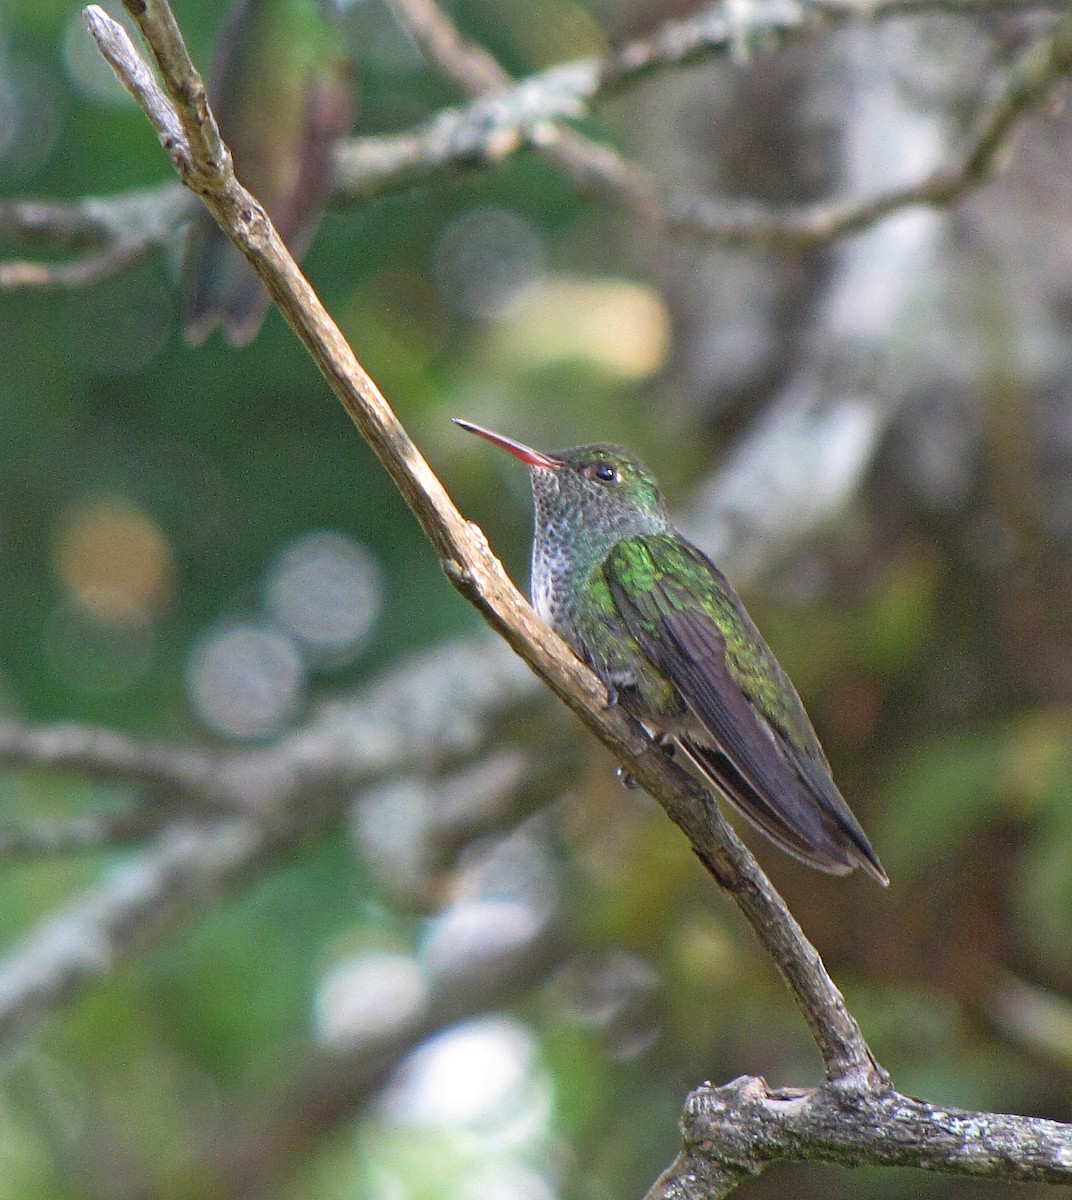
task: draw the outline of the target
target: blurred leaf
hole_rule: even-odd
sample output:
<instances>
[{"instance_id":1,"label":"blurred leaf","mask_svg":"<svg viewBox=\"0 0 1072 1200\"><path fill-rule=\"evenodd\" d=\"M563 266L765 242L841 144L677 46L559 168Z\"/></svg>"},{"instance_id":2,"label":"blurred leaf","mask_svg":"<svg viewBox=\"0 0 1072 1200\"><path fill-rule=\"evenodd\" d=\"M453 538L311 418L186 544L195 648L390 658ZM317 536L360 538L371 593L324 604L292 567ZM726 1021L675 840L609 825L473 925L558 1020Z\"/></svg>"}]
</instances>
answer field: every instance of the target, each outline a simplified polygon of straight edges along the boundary
<instances>
[{"instance_id":1,"label":"blurred leaf","mask_svg":"<svg viewBox=\"0 0 1072 1200\"><path fill-rule=\"evenodd\" d=\"M910 877L925 870L971 837L973 831L996 814L1031 819L1045 813L1044 827L1072 839L1072 716L1064 707L1037 711L986 729L945 732L909 751L892 770L883 801L883 823L878 835L889 870Z\"/></svg>"}]
</instances>

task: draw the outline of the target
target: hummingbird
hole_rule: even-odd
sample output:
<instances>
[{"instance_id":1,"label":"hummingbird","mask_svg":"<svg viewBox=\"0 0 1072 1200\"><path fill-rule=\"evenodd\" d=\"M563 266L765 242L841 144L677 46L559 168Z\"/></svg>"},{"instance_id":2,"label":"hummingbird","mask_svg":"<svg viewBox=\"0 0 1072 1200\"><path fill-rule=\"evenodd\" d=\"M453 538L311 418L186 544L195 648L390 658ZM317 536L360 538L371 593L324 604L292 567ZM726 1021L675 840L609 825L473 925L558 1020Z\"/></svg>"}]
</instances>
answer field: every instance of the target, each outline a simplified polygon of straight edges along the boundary
<instances>
[{"instance_id":1,"label":"hummingbird","mask_svg":"<svg viewBox=\"0 0 1072 1200\"><path fill-rule=\"evenodd\" d=\"M352 118L353 71L335 21L333 0L238 0L221 34L211 75L210 98L239 178L261 202L296 259L306 251L317 229L330 182L332 145L349 131ZM187 341L197 346L219 324L231 345L243 346L256 337L269 303L269 296L250 264L219 228L207 210L201 210L190 229L183 272L186 297L184 331Z\"/></svg>"},{"instance_id":2,"label":"hummingbird","mask_svg":"<svg viewBox=\"0 0 1072 1200\"><path fill-rule=\"evenodd\" d=\"M885 887L889 879L867 838L832 779L830 767L799 696L720 569L674 528L655 479L636 457L615 445L597 444L545 453L457 417L456 424L506 450L529 467L535 510L530 596L537 612L602 680L612 703L620 704L659 743L679 748L704 781L785 852L822 871L843 876L859 867Z\"/></svg>"}]
</instances>

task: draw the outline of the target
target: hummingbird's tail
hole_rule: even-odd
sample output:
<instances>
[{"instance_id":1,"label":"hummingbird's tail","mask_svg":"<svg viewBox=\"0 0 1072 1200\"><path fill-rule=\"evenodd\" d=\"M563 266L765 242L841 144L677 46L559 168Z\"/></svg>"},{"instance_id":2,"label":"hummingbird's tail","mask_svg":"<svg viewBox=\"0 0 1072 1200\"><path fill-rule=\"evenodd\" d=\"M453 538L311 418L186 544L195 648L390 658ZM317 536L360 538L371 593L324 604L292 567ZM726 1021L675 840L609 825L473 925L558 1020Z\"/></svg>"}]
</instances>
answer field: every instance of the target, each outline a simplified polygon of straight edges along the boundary
<instances>
[{"instance_id":1,"label":"hummingbird's tail","mask_svg":"<svg viewBox=\"0 0 1072 1200\"><path fill-rule=\"evenodd\" d=\"M832 783L825 787L822 780L799 780L799 794L775 807L734 766L725 753L691 739L678 738L678 743L705 780L714 786L744 817L784 851L818 870L837 875L845 875L860 867L882 886L887 886L890 880L862 829Z\"/></svg>"}]
</instances>

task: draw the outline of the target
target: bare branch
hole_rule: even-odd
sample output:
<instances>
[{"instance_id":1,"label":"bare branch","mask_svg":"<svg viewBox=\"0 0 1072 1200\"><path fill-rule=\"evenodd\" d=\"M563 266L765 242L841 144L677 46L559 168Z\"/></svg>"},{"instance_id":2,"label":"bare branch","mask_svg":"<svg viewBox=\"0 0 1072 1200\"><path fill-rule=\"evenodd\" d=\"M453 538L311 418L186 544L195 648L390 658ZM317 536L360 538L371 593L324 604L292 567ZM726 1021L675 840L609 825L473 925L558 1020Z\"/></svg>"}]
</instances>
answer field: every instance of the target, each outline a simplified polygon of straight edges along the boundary
<instances>
[{"instance_id":1,"label":"bare branch","mask_svg":"<svg viewBox=\"0 0 1072 1200\"><path fill-rule=\"evenodd\" d=\"M460 641L407 662L351 698L325 704L308 724L267 747L227 751L175 746L94 727L73 725L32 726L13 721L0 722L0 766L71 771L94 781L142 785L149 789L149 799L166 808L181 803L216 815L289 816L302 810L314 794L342 795L400 768L435 767L445 758L474 750L485 742L491 721L504 722L538 691L536 681L498 641Z\"/></svg>"},{"instance_id":2,"label":"bare branch","mask_svg":"<svg viewBox=\"0 0 1072 1200\"><path fill-rule=\"evenodd\" d=\"M1059 13L1067 12L1072 5L1066 0L1027 6L1017 0L873 0L808 0L816 13L838 21L870 21L932 13L951 16L975 17L1006 13L1012 15Z\"/></svg>"},{"instance_id":3,"label":"bare branch","mask_svg":"<svg viewBox=\"0 0 1072 1200\"><path fill-rule=\"evenodd\" d=\"M173 182L163 187L106 197L90 197L68 204L32 200L0 202L0 234L15 240L72 248L96 244L97 251L79 259L45 263L21 260L0 261L0 291L24 288L73 288L89 285L118 274L147 253L170 242L191 211L190 196Z\"/></svg>"},{"instance_id":4,"label":"bare branch","mask_svg":"<svg viewBox=\"0 0 1072 1200\"><path fill-rule=\"evenodd\" d=\"M389 0L392 7L426 57L465 92L477 98L486 92L508 87L513 82L490 53L464 37L432 0Z\"/></svg>"},{"instance_id":5,"label":"bare branch","mask_svg":"<svg viewBox=\"0 0 1072 1200\"><path fill-rule=\"evenodd\" d=\"M657 175L613 150L554 123L585 114L591 101L650 72L713 55L731 53L736 45L761 42L765 52L793 37L851 19L879 19L932 12L971 15L1024 8L997 0L891 0L862 3L857 0L780 0L748 6L750 24L744 28L715 3L696 16L663 23L650 37L635 40L602 58L594 56L551 68L515 84L484 49L467 42L431 0L392 0L419 45L445 75L477 99L468 106L445 110L421 128L402 134L349 140L336 149L335 203L351 202L458 165L498 161L525 145L534 145L565 170L578 186L678 233L722 244L799 251L855 233L898 211L915 206L947 207L984 182L995 169L1017 122L1040 103L1072 69L1072 32L1067 24L1033 42L1008 71L998 93L977 119L975 133L956 166L937 171L916 183L868 198L827 201L784 209L669 190ZM1039 7L1042 11L1064 11L1070 4Z\"/></svg>"},{"instance_id":6,"label":"bare branch","mask_svg":"<svg viewBox=\"0 0 1072 1200\"><path fill-rule=\"evenodd\" d=\"M0 290L11 291L27 288L44 290L77 288L99 282L121 272L142 256L157 246L154 239L118 240L106 249L79 259L52 263L45 263L23 260L0 261Z\"/></svg>"},{"instance_id":7,"label":"bare branch","mask_svg":"<svg viewBox=\"0 0 1072 1200\"><path fill-rule=\"evenodd\" d=\"M405 497L432 542L451 581L620 760L634 778L653 794L685 833L701 860L740 907L787 981L821 1053L830 1085L819 1092L841 1114L880 1104L894 1095L822 962L755 862L723 823L713 799L660 753L617 708L608 708L602 685L539 620L513 587L477 529L463 519L294 264L262 210L235 180L225 156L217 160L191 133L191 112L198 120L199 95L181 95L182 89L195 76L165 0L126 0L154 51L190 136L192 163L187 181L201 192L213 213L254 266L346 408ZM231 869L256 858L261 850L247 847ZM931 1146L925 1139L918 1147L916 1160L931 1161ZM965 1126L959 1131L962 1142L970 1141L977 1128ZM254 841L253 825L234 825ZM917 1121L914 1134L929 1135L929 1127ZM991 1175L1004 1169L996 1155ZM935 1142L936 1161L945 1142ZM690 1195L663 1189L661 1195Z\"/></svg>"},{"instance_id":8,"label":"bare branch","mask_svg":"<svg viewBox=\"0 0 1072 1200\"><path fill-rule=\"evenodd\" d=\"M28 729L9 722L0 727L0 763L76 770L94 779L152 784L149 800L131 812L125 832L119 815L54 827L0 834L0 857L76 849L81 835L86 847L127 834L136 839L138 821L170 821L156 847L118 875L81 896L24 938L22 946L0 962L0 1046L8 1048L50 1013L76 1000L86 989L181 920L192 917L266 861L322 827L350 799L354 786L405 765L409 770L478 749L491 729L519 715L539 690L536 679L498 639L455 643L402 665L349 700L326 705L306 727L266 749L220 754L166 747L99 730L74 728ZM246 813L249 819L217 817L195 826L184 812L214 808Z\"/></svg>"},{"instance_id":9,"label":"bare branch","mask_svg":"<svg viewBox=\"0 0 1072 1200\"><path fill-rule=\"evenodd\" d=\"M977 120L975 132L956 167L938 171L914 185L885 193L868 200L817 204L770 223L764 236L758 222L753 236L766 237L771 244L789 248L824 243L871 226L884 217L911 206L949 207L988 179L999 166L1014 128L1024 113L1044 102L1060 81L1072 72L1072 22L1064 21L1055 32L1032 43L1009 69L998 94ZM724 220L713 210L705 217L698 212L693 215L698 233L710 219L712 233Z\"/></svg>"},{"instance_id":10,"label":"bare branch","mask_svg":"<svg viewBox=\"0 0 1072 1200\"><path fill-rule=\"evenodd\" d=\"M527 128L526 139L582 189L625 206L648 219L667 224L667 208L662 195L662 188L651 172L627 161L613 148L595 142L569 128L550 121L542 121ZM392 5L419 46L444 75L473 97L509 90L514 81L485 49L465 40L434 0L392 0ZM730 44L730 26L720 12L711 14L719 26L719 36L724 46ZM577 73L577 79L587 79L589 88L597 88L601 72L594 62L595 73Z\"/></svg>"},{"instance_id":11,"label":"bare branch","mask_svg":"<svg viewBox=\"0 0 1072 1200\"><path fill-rule=\"evenodd\" d=\"M915 184L865 199L826 201L793 209L775 209L755 203L732 203L704 195L668 190L660 176L606 146L549 120L534 122L531 107L517 132L565 172L578 187L684 236L698 237L721 244L800 251L855 233L898 211L915 206L946 207L956 202L991 175L1020 116L1041 102L1072 69L1072 21L1065 20L1055 32L1034 41L1011 68L996 99L981 114L974 137L957 166L938 171ZM825 3L806 0L755 0L744 7L745 20L737 19L731 6L711 5L697 17L665 26L652 38L633 43L604 61L586 60L553 77L555 104L563 106L562 88L568 80L576 88L575 103L589 100L601 89L654 68L716 51L726 52L761 40L766 46L838 18L925 12L931 7L920 2L896 5ZM465 40L434 0L391 0L419 46L444 74L470 95L504 94L514 83L487 51ZM506 144L505 131L499 127L497 145ZM955 4L933 6L942 11L957 11Z\"/></svg>"},{"instance_id":12,"label":"bare branch","mask_svg":"<svg viewBox=\"0 0 1072 1200\"><path fill-rule=\"evenodd\" d=\"M106 729L72 725L30 726L8 720L0 722L0 765L47 767L78 772L82 777L100 781L139 783L181 794L204 796L212 791L210 784L220 773L220 756L193 748L177 748L167 744L141 740Z\"/></svg>"},{"instance_id":13,"label":"bare branch","mask_svg":"<svg viewBox=\"0 0 1072 1200\"><path fill-rule=\"evenodd\" d=\"M177 221L193 209L192 198L173 180L162 185L106 197L87 196L75 202L56 202L43 199L0 200L0 237L13 241L72 249L99 248L120 236L152 231L160 238L171 233Z\"/></svg>"},{"instance_id":14,"label":"bare branch","mask_svg":"<svg viewBox=\"0 0 1072 1200\"><path fill-rule=\"evenodd\" d=\"M841 1165L910 1166L950 1174L1024 1182L1072 1184L1072 1126L1035 1118L968 1111L932 1104L893 1091L856 1097L850 1101L829 1086L811 1090L771 1090L761 1078L743 1077L723 1087L702 1087L690 1094L683 1121L685 1149L649 1192L645 1200L718 1200L773 1161L818 1161Z\"/></svg>"},{"instance_id":15,"label":"bare branch","mask_svg":"<svg viewBox=\"0 0 1072 1200\"><path fill-rule=\"evenodd\" d=\"M90 247L97 251L80 259L51 263L14 260L0 263L0 290L13 290L21 287L64 288L84 286L117 274L150 250L168 244L193 210L193 198L174 181L161 186L107 197L88 196L69 204L38 199L0 200L0 236L18 242L69 249Z\"/></svg>"},{"instance_id":16,"label":"bare branch","mask_svg":"<svg viewBox=\"0 0 1072 1200\"><path fill-rule=\"evenodd\" d=\"M89 5L83 12L83 20L87 30L94 39L101 53L127 91L146 114L160 138L162 144L174 160L177 154L185 155L185 140L183 128L174 107L160 88L151 70L138 53L122 25L111 19L98 5Z\"/></svg>"}]
</instances>

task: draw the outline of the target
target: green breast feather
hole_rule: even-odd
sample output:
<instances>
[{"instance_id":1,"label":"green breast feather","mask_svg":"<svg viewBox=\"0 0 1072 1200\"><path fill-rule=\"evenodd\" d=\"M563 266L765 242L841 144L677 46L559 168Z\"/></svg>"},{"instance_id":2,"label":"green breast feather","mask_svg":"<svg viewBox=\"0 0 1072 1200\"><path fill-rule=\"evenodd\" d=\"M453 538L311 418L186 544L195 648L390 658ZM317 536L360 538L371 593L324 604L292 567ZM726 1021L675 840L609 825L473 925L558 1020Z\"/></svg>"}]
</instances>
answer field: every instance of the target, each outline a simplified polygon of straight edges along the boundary
<instances>
[{"instance_id":1,"label":"green breast feather","mask_svg":"<svg viewBox=\"0 0 1072 1200\"><path fill-rule=\"evenodd\" d=\"M576 634L577 650L607 684L614 689L625 687L634 690L643 701L642 707L663 714L668 719L684 715L685 705L674 687L646 656L638 641L627 629L612 594L603 565L595 569L584 587L580 589L571 617Z\"/></svg>"}]
</instances>

